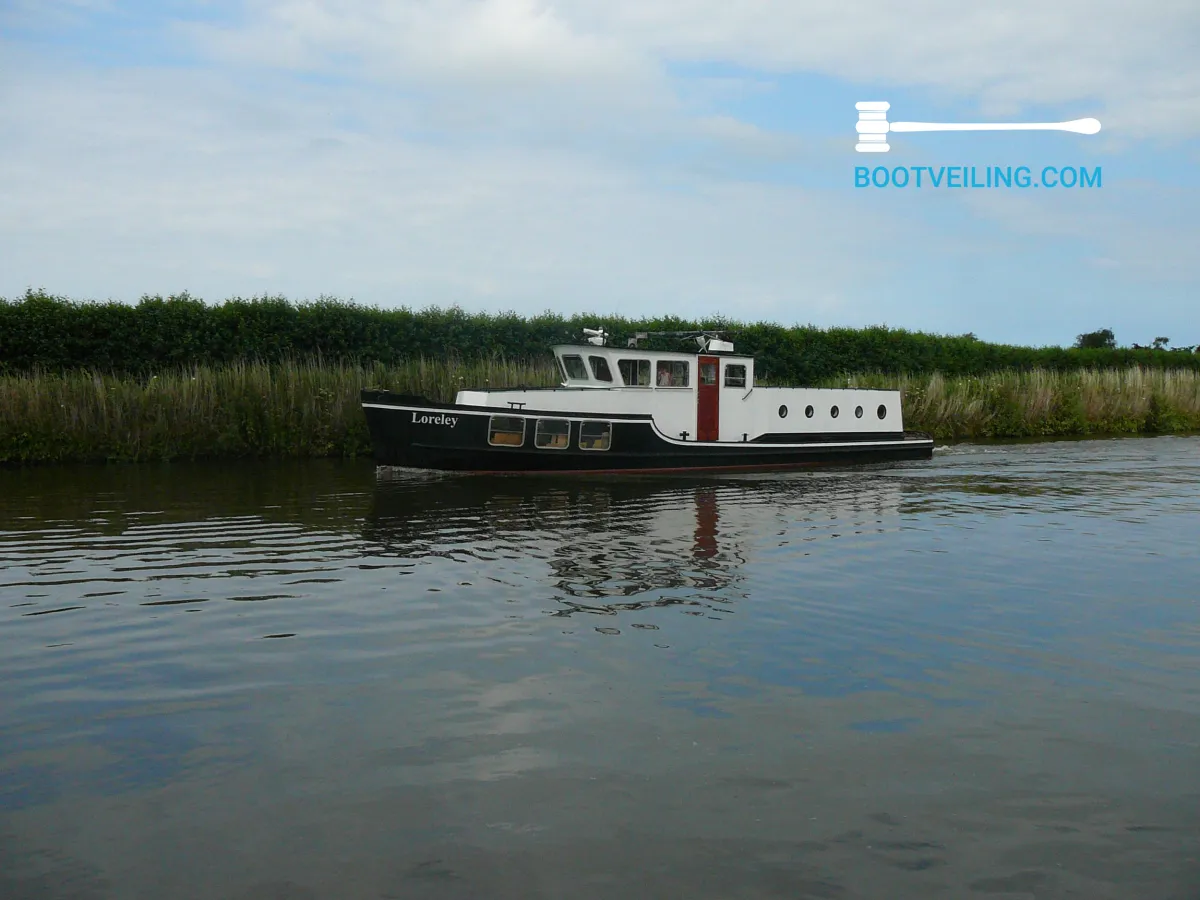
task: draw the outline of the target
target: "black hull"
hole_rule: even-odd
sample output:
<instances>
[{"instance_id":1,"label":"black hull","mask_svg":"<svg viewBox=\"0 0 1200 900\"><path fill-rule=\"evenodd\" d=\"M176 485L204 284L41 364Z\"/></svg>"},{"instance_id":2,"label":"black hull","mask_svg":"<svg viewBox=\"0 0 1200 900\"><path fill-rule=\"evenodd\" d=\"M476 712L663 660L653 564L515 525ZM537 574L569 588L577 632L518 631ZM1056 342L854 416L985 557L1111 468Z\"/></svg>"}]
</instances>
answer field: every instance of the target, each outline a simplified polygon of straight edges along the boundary
<instances>
[{"instance_id":1,"label":"black hull","mask_svg":"<svg viewBox=\"0 0 1200 900\"><path fill-rule=\"evenodd\" d=\"M488 443L489 420L492 415L581 419L580 413L504 409L436 403L423 398L382 391L361 392L376 462L381 465L480 473L724 471L756 469L782 469L824 464L855 464L932 458L933 441L928 435L911 433L900 434L795 436L792 443L675 441L660 433L649 416L606 414L598 417L613 424L610 450L583 450L578 448L578 423L572 426L570 446L565 449L534 448L531 434L522 447L493 446Z\"/></svg>"}]
</instances>

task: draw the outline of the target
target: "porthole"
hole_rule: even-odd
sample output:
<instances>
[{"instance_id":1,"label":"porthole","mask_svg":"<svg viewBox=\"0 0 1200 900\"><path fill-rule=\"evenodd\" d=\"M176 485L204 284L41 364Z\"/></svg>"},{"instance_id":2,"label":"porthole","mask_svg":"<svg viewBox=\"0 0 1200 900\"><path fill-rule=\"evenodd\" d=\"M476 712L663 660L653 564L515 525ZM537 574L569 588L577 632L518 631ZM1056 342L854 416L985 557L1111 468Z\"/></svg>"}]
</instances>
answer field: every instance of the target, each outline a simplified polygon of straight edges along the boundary
<instances>
[{"instance_id":1,"label":"porthole","mask_svg":"<svg viewBox=\"0 0 1200 900\"><path fill-rule=\"evenodd\" d=\"M886 417L887 410L885 405L882 404L877 407L877 414L878 418L882 420Z\"/></svg>"},{"instance_id":2,"label":"porthole","mask_svg":"<svg viewBox=\"0 0 1200 900\"><path fill-rule=\"evenodd\" d=\"M780 418L786 418L788 413L788 409L786 405L781 405L778 410L778 414Z\"/></svg>"},{"instance_id":3,"label":"porthole","mask_svg":"<svg viewBox=\"0 0 1200 900\"><path fill-rule=\"evenodd\" d=\"M839 414L839 409L836 405L831 407L830 414L832 418L837 418Z\"/></svg>"},{"instance_id":4,"label":"porthole","mask_svg":"<svg viewBox=\"0 0 1200 900\"><path fill-rule=\"evenodd\" d=\"M814 414L814 410L813 406L809 405L805 409L805 416L808 418L812 418Z\"/></svg>"},{"instance_id":5,"label":"porthole","mask_svg":"<svg viewBox=\"0 0 1200 900\"><path fill-rule=\"evenodd\" d=\"M855 408L855 414L856 418L862 418L863 414L863 409L860 405Z\"/></svg>"}]
</instances>

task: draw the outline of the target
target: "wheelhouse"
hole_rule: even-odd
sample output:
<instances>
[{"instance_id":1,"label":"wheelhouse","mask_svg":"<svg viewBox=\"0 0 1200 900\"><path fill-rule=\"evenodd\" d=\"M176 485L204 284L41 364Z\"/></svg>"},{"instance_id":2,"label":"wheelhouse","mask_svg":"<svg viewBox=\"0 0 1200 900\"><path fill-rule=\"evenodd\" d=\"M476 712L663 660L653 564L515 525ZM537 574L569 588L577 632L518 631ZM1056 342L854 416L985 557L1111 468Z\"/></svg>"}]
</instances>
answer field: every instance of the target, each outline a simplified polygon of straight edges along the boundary
<instances>
[{"instance_id":1,"label":"wheelhouse","mask_svg":"<svg viewBox=\"0 0 1200 900\"><path fill-rule=\"evenodd\" d=\"M754 361L752 357L735 355L731 351L733 345L720 341L709 341L707 347L699 353L687 353L570 345L560 345L553 348L563 387L584 389L695 390L702 385L725 389L748 390L754 387ZM724 345L731 349L709 349L714 345Z\"/></svg>"}]
</instances>

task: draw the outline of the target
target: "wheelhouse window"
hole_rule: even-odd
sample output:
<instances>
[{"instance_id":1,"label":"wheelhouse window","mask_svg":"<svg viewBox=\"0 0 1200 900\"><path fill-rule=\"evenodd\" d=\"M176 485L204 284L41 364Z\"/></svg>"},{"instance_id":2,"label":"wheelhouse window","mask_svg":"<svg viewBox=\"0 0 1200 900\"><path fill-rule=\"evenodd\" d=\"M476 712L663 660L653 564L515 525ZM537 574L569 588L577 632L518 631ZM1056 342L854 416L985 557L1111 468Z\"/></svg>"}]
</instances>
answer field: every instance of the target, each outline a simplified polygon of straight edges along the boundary
<instances>
[{"instance_id":1,"label":"wheelhouse window","mask_svg":"<svg viewBox=\"0 0 1200 900\"><path fill-rule=\"evenodd\" d=\"M591 366L593 376L597 380L607 382L612 382L613 378L607 360L603 357L594 355L589 357L589 362Z\"/></svg>"},{"instance_id":2,"label":"wheelhouse window","mask_svg":"<svg viewBox=\"0 0 1200 900\"><path fill-rule=\"evenodd\" d=\"M658 387L687 387L689 383L689 362L681 360L658 360L656 370L656 382Z\"/></svg>"},{"instance_id":3,"label":"wheelhouse window","mask_svg":"<svg viewBox=\"0 0 1200 900\"><path fill-rule=\"evenodd\" d=\"M647 359L620 359L617 364L623 383L627 386L651 386L651 361Z\"/></svg>"},{"instance_id":4,"label":"wheelhouse window","mask_svg":"<svg viewBox=\"0 0 1200 900\"><path fill-rule=\"evenodd\" d=\"M502 416L490 416L488 439L490 445L501 446L511 446L518 447L523 445L525 437L525 421L524 417Z\"/></svg>"},{"instance_id":5,"label":"wheelhouse window","mask_svg":"<svg viewBox=\"0 0 1200 900\"><path fill-rule=\"evenodd\" d=\"M580 430L579 445L582 450L607 450L611 447L612 422L592 421L583 421Z\"/></svg>"},{"instance_id":6,"label":"wheelhouse window","mask_svg":"<svg viewBox=\"0 0 1200 900\"><path fill-rule=\"evenodd\" d=\"M717 363L701 363L699 366L699 385L717 385Z\"/></svg>"},{"instance_id":7,"label":"wheelhouse window","mask_svg":"<svg viewBox=\"0 0 1200 900\"><path fill-rule=\"evenodd\" d=\"M746 366L741 364L726 364L724 374L724 386L729 387L744 388L746 385Z\"/></svg>"},{"instance_id":8,"label":"wheelhouse window","mask_svg":"<svg viewBox=\"0 0 1200 900\"><path fill-rule=\"evenodd\" d=\"M587 380L588 377L582 356L576 355L563 355L562 360L567 375L569 379L578 380Z\"/></svg>"},{"instance_id":9,"label":"wheelhouse window","mask_svg":"<svg viewBox=\"0 0 1200 900\"><path fill-rule=\"evenodd\" d=\"M535 447L547 449L567 449L569 445L570 425L569 420L545 419L537 419L535 438Z\"/></svg>"}]
</instances>

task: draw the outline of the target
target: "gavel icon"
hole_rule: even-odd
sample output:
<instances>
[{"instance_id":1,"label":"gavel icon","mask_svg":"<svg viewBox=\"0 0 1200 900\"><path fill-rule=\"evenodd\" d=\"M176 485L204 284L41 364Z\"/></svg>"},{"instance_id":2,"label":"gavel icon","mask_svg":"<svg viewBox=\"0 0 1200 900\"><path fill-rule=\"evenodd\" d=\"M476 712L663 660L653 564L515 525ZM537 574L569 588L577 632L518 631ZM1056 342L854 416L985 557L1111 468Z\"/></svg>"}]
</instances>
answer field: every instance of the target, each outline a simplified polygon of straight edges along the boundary
<instances>
[{"instance_id":1,"label":"gavel icon","mask_svg":"<svg viewBox=\"0 0 1200 900\"><path fill-rule=\"evenodd\" d=\"M1094 134L1100 132L1101 124L1096 118L1087 118L1055 123L942 123L920 122L887 122L887 113L891 103L883 101L861 101L856 104L859 117L856 127L858 142L855 149L859 152L886 152L891 150L886 138L889 133L902 132L968 131L1016 131L1031 130L1072 132L1082 134Z\"/></svg>"}]
</instances>

